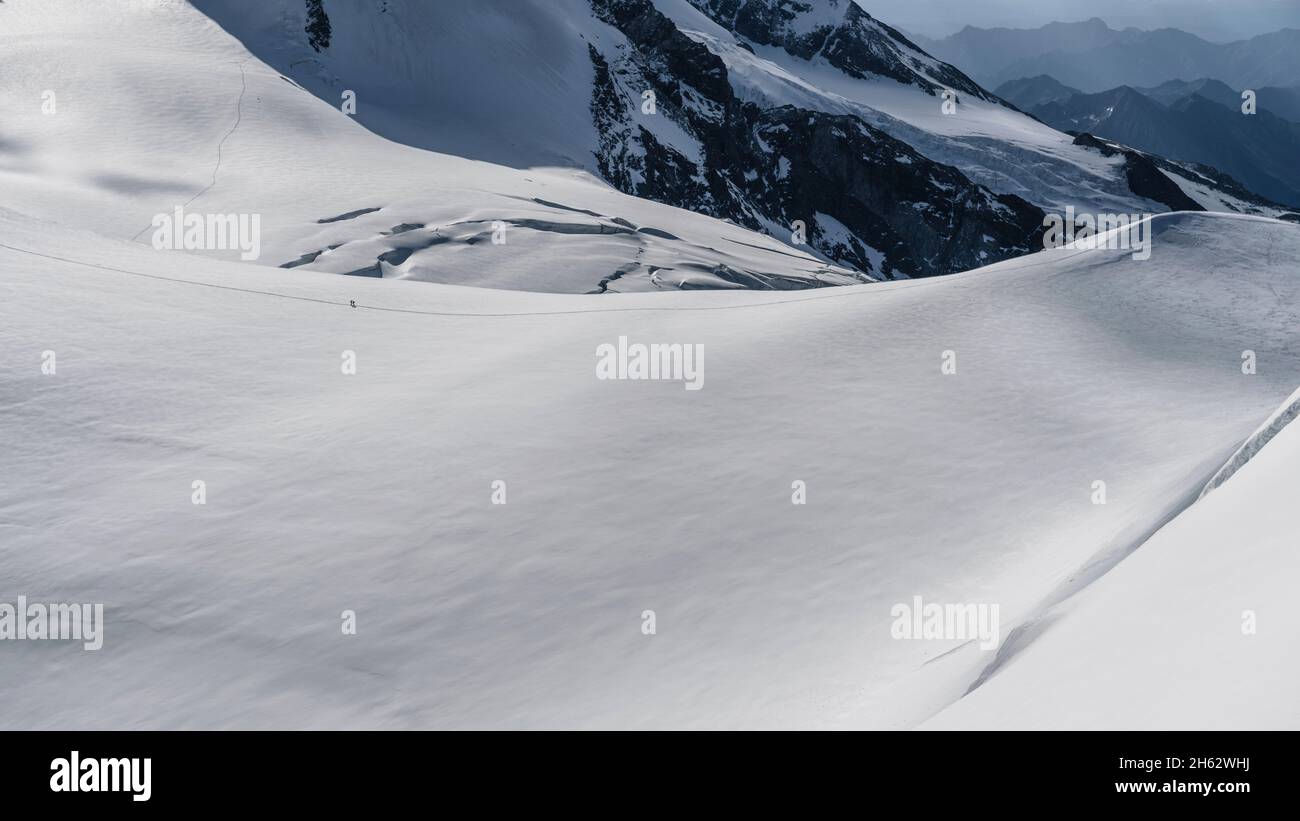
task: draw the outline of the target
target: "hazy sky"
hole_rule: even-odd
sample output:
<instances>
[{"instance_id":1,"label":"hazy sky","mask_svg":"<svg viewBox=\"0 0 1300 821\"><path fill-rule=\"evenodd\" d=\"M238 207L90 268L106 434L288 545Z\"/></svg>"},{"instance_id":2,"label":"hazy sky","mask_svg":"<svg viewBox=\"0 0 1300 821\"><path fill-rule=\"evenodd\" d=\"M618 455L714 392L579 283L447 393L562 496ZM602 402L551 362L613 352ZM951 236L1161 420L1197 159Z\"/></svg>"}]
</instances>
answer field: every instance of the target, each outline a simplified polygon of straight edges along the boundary
<instances>
[{"instance_id":1,"label":"hazy sky","mask_svg":"<svg viewBox=\"0 0 1300 821\"><path fill-rule=\"evenodd\" d=\"M1078 0L857 0L870 14L890 24L928 36L945 36L969 24L981 27L1035 28L1051 21L1077 21L1099 16L1113 28L1135 27L1147 29L1167 27L1179 28L1215 41L1241 39L1282 28L1300 28L1300 0L1091 0L1083 3Z\"/></svg>"}]
</instances>

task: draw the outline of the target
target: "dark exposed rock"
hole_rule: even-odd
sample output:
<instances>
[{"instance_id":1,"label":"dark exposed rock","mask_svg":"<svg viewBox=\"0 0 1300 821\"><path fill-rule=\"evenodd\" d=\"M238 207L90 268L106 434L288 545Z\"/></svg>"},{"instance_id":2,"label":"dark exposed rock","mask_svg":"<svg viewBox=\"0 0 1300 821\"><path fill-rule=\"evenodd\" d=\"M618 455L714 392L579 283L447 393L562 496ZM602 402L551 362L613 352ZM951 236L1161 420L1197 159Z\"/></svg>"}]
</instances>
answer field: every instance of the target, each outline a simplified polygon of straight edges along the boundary
<instances>
[{"instance_id":1,"label":"dark exposed rock","mask_svg":"<svg viewBox=\"0 0 1300 821\"><path fill-rule=\"evenodd\" d=\"M1122 155L1125 159L1125 174L1130 188L1134 194L1159 202L1174 211L1205 211L1203 207L1184 193L1178 185L1160 170L1155 158L1125 146L1101 140L1088 133L1082 133L1075 138L1074 144L1095 148L1105 156Z\"/></svg>"},{"instance_id":2,"label":"dark exposed rock","mask_svg":"<svg viewBox=\"0 0 1300 821\"><path fill-rule=\"evenodd\" d=\"M329 18L322 5L322 0L305 0L308 23L305 30L308 35L308 43L317 53L329 47L332 32Z\"/></svg>"},{"instance_id":3,"label":"dark exposed rock","mask_svg":"<svg viewBox=\"0 0 1300 821\"><path fill-rule=\"evenodd\" d=\"M994 101L998 100L956 68L933 59L903 34L874 18L851 0L689 0L692 4L721 25L754 42L783 48L793 55L809 60L818 55L851 76L860 78L876 75L919 87L934 95L946 88Z\"/></svg>"},{"instance_id":4,"label":"dark exposed rock","mask_svg":"<svg viewBox=\"0 0 1300 821\"><path fill-rule=\"evenodd\" d=\"M954 168L931 161L906 144L852 116L828 114L786 106L765 110L734 95L724 62L702 44L688 38L647 0L590 0L596 15L624 33L632 47L607 54L589 46L596 78L590 109L601 141L596 164L604 177L622 191L726 219L760 231L790 230L797 220L806 226L808 244L825 257L875 277L924 276L959 271L1041 249L1043 212L1018 197L991 193ZM829 27L816 40L792 39L795 49L836 48L842 63L875 72L899 47L880 45L886 27L846 7L845 24ZM744 26L756 42L772 42L786 13L798 14L805 4L788 0L717 0L710 13L721 16L750 14ZM665 143L632 117L644 90L654 92L657 116L666 117L699 142L699 157L689 157ZM747 272L723 272L717 275L754 288L757 282ZM921 78L899 66L896 73L920 84Z\"/></svg>"},{"instance_id":5,"label":"dark exposed rock","mask_svg":"<svg viewBox=\"0 0 1300 821\"><path fill-rule=\"evenodd\" d=\"M885 267L914 277L965 270L1041 247L1043 212L1016 196L995 194L970 182L957 169L930 161L907 146L849 116L834 116L785 107L764 112L757 131L762 142L772 148L772 157L752 195L768 209L783 209L787 215L809 214L816 225L815 238L832 244L837 228L814 215L826 214L885 255ZM868 263L849 241L840 254L860 265ZM789 158L788 170L782 179L780 158Z\"/></svg>"}]
</instances>

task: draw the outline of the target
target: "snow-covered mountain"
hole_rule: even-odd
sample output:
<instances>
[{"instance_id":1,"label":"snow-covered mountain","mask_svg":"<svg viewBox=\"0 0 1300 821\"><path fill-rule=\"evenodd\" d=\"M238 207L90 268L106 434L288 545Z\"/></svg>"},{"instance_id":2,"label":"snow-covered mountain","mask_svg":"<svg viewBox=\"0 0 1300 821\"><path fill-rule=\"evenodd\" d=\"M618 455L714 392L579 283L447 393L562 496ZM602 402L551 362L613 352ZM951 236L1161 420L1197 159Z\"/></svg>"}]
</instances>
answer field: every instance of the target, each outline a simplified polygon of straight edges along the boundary
<instances>
[{"instance_id":1,"label":"snow-covered mountain","mask_svg":"<svg viewBox=\"0 0 1300 821\"><path fill-rule=\"evenodd\" d=\"M301 2L264 3L254 15L243 3L201 2L197 4L269 64L332 103L345 89L357 92L359 122L396 140L447 153L517 167L558 166L585 170L624 192L724 219L790 243L798 226L815 254L873 278L950 273L988 260L1020 255L1041 247L1042 212L1016 196L995 193L838 105L805 107L789 101L755 101L733 79L731 67L695 35L700 27L721 30L692 5L641 0L515 0L504 2L326 4L330 36L312 45ZM975 87L932 60L931 80L909 71L904 78L939 110L936 81ZM845 35L838 64L890 72L885 61L869 62L860 42ZM824 9L856 24L844 29L860 39L869 18L852 4L819 0ZM896 75L914 54L888 55ZM692 29L664 13L684 14Z\"/></svg>"},{"instance_id":2,"label":"snow-covered mountain","mask_svg":"<svg viewBox=\"0 0 1300 821\"><path fill-rule=\"evenodd\" d=\"M182 204L192 212L258 214L261 218L261 265L296 265L323 272L571 293L688 288L797 288L864 281L862 276L785 243L716 219L623 194L578 167L507 166L409 147L377 136L340 111L339 101L321 101L266 64L189 3L146 2L85 4L23 1L3 4L0 37L14 69L0 77L0 99L10 113L0 125L0 184L5 204L30 215L149 245L152 219ZM288 4L295 41L285 41L278 16L266 40L308 50L304 10ZM382 95L358 88L360 112L379 110ZM583 116L589 120L590 85L581 90ZM42 113L44 92L51 92L55 114ZM234 260L238 253L211 249L197 252ZM249 4L231 3L230 10L250 12ZM490 241L499 224L505 243Z\"/></svg>"},{"instance_id":3,"label":"snow-covered mountain","mask_svg":"<svg viewBox=\"0 0 1300 821\"><path fill-rule=\"evenodd\" d=\"M1125 164L1015 111L847 0L689 4L686 0L484 0L312 4L291 0L110 3L72 13L58 1L6 3L7 49L32 69L0 87L11 112L4 131L12 146L7 185L28 212L145 242L151 217L184 202L207 211L261 213L264 261L322 272L567 292L680 288L803 288L955 271L1041 249L1044 212L1144 213L1188 206L1134 180ZM1203 180L1202 206L1268 214ZM30 103L46 90L63 89L61 114L51 118ZM118 48L87 45L99 31L113 32ZM509 226L510 242L489 244L495 225ZM539 252L563 262L539 271L532 263ZM945 115L943 89L950 87L955 108ZM339 111L350 95L356 116ZM65 187L52 197L51 175Z\"/></svg>"},{"instance_id":4,"label":"snow-covered mountain","mask_svg":"<svg viewBox=\"0 0 1300 821\"><path fill-rule=\"evenodd\" d=\"M1083 93L1076 89L1066 86L1048 75L1040 75L1032 78L1021 78L1004 83L996 89L996 93L1023 110L1030 111L1036 106L1054 102L1063 102L1078 94Z\"/></svg>"},{"instance_id":5,"label":"snow-covered mountain","mask_svg":"<svg viewBox=\"0 0 1300 821\"><path fill-rule=\"evenodd\" d=\"M1240 112L1241 94L1214 80L1178 96L1166 85L1158 96L1126 86L1095 94L1080 93L1034 103L1038 89L1026 88L1022 92L1003 86L1022 108L1047 123L1063 130L1086 132L1168 158L1200 163L1229 175L1265 201L1300 210L1300 169L1294 159L1300 155L1300 124L1291 123L1262 108L1247 117Z\"/></svg>"},{"instance_id":6,"label":"snow-covered mountain","mask_svg":"<svg viewBox=\"0 0 1300 821\"><path fill-rule=\"evenodd\" d=\"M1234 87L1258 89L1268 86L1293 87L1300 72L1300 29L1288 28L1233 42L1212 42L1177 28L1145 30L1135 28L1113 29L1096 16L1084 22L1052 23L1036 29L982 28L968 26L947 38L922 41L929 52L963 67L972 76L991 87L1019 78L1046 74L1086 93L1096 93L1122 85L1155 86L1168 81L1214 77Z\"/></svg>"},{"instance_id":7,"label":"snow-covered mountain","mask_svg":"<svg viewBox=\"0 0 1300 821\"><path fill-rule=\"evenodd\" d=\"M993 102L997 100L954 67L932 58L898 31L872 17L855 0L687 0L717 23L751 43L778 47L808 62L817 57L855 79L887 78L906 85L915 85L933 97L945 90L953 90Z\"/></svg>"},{"instance_id":8,"label":"snow-covered mountain","mask_svg":"<svg viewBox=\"0 0 1300 821\"><path fill-rule=\"evenodd\" d=\"M359 122L399 142L515 167L556 166L583 170L630 194L720 218L791 243L799 226L808 251L876 280L947 273L1040 249L1044 211L1159 212L1175 207L1131 186L1121 164L1006 106L955 68L934 59L851 0L748 0L738 3L673 0L450 0L441 3L323 4L330 36L313 44L305 9L295 0L272 0L251 13L246 4L203 0L197 6L238 37L257 56L333 104L346 89L357 92ZM954 107L945 114L943 90L952 90Z\"/></svg>"}]
</instances>

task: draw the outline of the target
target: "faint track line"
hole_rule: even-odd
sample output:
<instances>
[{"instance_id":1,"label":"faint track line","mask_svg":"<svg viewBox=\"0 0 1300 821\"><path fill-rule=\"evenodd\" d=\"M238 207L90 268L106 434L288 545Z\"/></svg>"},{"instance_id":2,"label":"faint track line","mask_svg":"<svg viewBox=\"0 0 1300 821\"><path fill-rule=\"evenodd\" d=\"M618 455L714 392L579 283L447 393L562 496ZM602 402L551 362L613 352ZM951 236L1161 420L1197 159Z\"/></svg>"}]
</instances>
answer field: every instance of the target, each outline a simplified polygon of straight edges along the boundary
<instances>
[{"instance_id":1,"label":"faint track line","mask_svg":"<svg viewBox=\"0 0 1300 821\"><path fill-rule=\"evenodd\" d=\"M239 287L146 273L43 253L0 242L0 248L37 257L139 277L176 283L306 302L338 306L350 309L433 316L494 318L635 312L680 312L736 310L874 295L919 287L932 287L946 277L935 277L895 284L887 288L878 283L815 289L821 291L836 291L805 297L731 305L654 307L614 307L584 308L550 311L476 312L437 311L356 304L349 300L334 300ZM1030 269L1051 265L1052 260L1004 268L999 271ZM1092 252L1085 250L1071 253L1070 258Z\"/></svg>"},{"instance_id":2,"label":"faint track line","mask_svg":"<svg viewBox=\"0 0 1300 821\"><path fill-rule=\"evenodd\" d=\"M302 296L146 273L48 254L0 242L0 248L37 257L139 277L209 288L343 307L350 309L430 316L496 318L638 312L682 312L739 310L763 307L784 306L824 300L874 296L917 287L935 287L941 281L955 281L959 283L996 274L1045 268L1056 269L1062 260L1097 253L1091 249L1079 249L1050 253L1051 259L1038 259L1038 253L971 271L914 280L875 283L814 289L820 292L809 296L730 305L618 307L580 308L550 311L488 312L439 311L357 304L350 300L335 300ZM1253 217L1214 213L1213 218L1258 219ZM1174 216L1176 212L1152 216L1152 220ZM1274 221L1260 218L1264 223Z\"/></svg>"},{"instance_id":3,"label":"faint track line","mask_svg":"<svg viewBox=\"0 0 1300 821\"><path fill-rule=\"evenodd\" d=\"M212 189L216 184L223 161L223 153L224 145L237 129L242 121L242 102L245 96L247 86L244 66L252 57L242 60L238 65L241 77L241 90L237 101L235 121L218 143L216 163L212 171L210 183L180 206L183 209ZM133 242L152 226L152 222L129 239Z\"/></svg>"}]
</instances>

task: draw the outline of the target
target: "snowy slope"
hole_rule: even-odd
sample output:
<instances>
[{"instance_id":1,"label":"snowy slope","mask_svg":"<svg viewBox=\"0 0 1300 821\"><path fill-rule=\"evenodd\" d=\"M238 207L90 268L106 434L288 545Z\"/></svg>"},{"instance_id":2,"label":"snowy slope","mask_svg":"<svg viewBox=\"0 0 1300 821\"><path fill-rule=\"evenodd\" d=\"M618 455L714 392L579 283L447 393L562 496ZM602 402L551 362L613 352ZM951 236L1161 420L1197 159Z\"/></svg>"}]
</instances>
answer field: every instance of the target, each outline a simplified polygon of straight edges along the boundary
<instances>
[{"instance_id":1,"label":"snowy slope","mask_svg":"<svg viewBox=\"0 0 1300 821\"><path fill-rule=\"evenodd\" d=\"M912 600L1000 602L1004 632L1106 569L1187 504L1300 380L1298 228L1257 218L1180 214L1159 217L1152 259L1139 263L1123 252L1065 249L945 278L788 294L732 292L565 296L321 275L162 252L0 211L0 439L8 443L0 487L0 581L6 594L106 604L105 648L95 653L57 643L15 642L2 648L0 727L669 727L912 726L958 700L994 657L960 641L895 641L890 637L891 605ZM705 345L704 387L595 379L596 348L619 338ZM1258 699L1272 699L1291 726L1280 683L1260 660ZM1206 500L1233 510L1232 484L1251 475L1252 463ZM1278 619L1262 589L1232 602ZM1259 374L1241 374L1239 352L1257 351ZM340 635L340 612L357 612L358 635ZM793 481L807 482L808 505L790 504ZM1093 481L1108 482L1108 504L1090 503ZM508 504L491 504L493 481L507 482ZM191 505L192 481L206 481L206 505ZM957 353L957 374L940 373L942 351ZM1209 641L1204 664L1234 661ZM657 634L642 635L642 611L655 610ZM41 374L44 350L57 352L57 374ZM356 352L357 374L340 373L343 352ZM1290 650L1254 645L1283 665Z\"/></svg>"},{"instance_id":2,"label":"snowy slope","mask_svg":"<svg viewBox=\"0 0 1300 821\"><path fill-rule=\"evenodd\" d=\"M546 166L590 168L597 141L589 110L593 72L586 43L610 32L593 18L588 0L389 0L385 2L325 2L331 28L329 47L314 51L303 34L306 12L302 0L195 0L194 7L229 31L266 62L336 105L346 88L357 92L357 118L375 131L407 145L520 168Z\"/></svg>"},{"instance_id":3,"label":"snowy slope","mask_svg":"<svg viewBox=\"0 0 1300 821\"><path fill-rule=\"evenodd\" d=\"M1170 162L1160 169L1190 198L1208 211L1249 214L1274 218L1288 218L1292 221L1300 219L1293 210L1270 203L1239 187L1234 189L1207 175L1205 167L1188 163L1178 164ZM1181 173L1172 169L1180 167Z\"/></svg>"},{"instance_id":4,"label":"snowy slope","mask_svg":"<svg viewBox=\"0 0 1300 821\"><path fill-rule=\"evenodd\" d=\"M621 196L600 178L602 138L593 121L594 48L617 70L632 47L622 32L596 17L589 0L448 0L435 8L405 0L372 4L327 3L335 32L327 49L314 50L304 34L305 5L295 0L269 2L126 0L87 5L66 0L17 0L3 5L0 43L16 67L0 77L0 179L8 206L29 214L147 243L152 216L182 205L209 213L258 213L262 218L264 262L324 272L563 292L741 287L787 289L959 270L1037 248L1038 207L1108 213L1166 210L1127 188L1121 157L1106 157L972 89L952 116L941 114L935 82L967 83L872 20L861 24L916 81L848 74L822 57L806 60L774 45L749 46L685 0L657 0L656 7L721 60L738 102L853 117L881 132L829 145L836 157L890 138L870 159L827 182L825 155L787 159L769 140L786 131L786 118L770 116L751 138L761 148L754 167L730 168L735 179L654 181L640 198ZM643 116L632 105L629 123L687 161L718 150L669 116ZM662 161L634 157L619 185L627 191L664 172ZM815 22L845 15L849 4L817 0ZM504 247L487 243L496 222L517 229ZM810 245L791 246L793 221L807 222ZM1230 209L1208 181L1198 203ZM356 117L337 110L347 90L356 93ZM844 130L828 120L813 134L830 139ZM41 111L46 90L58 96L57 115ZM756 231L730 227L702 214L726 217ZM642 151L645 139L607 144ZM662 207L646 197L686 206L697 213ZM797 134L786 151L814 142ZM542 270L531 263L541 254L551 262Z\"/></svg>"},{"instance_id":5,"label":"snowy slope","mask_svg":"<svg viewBox=\"0 0 1300 821\"><path fill-rule=\"evenodd\" d=\"M412 148L377 136L277 73L186 2L73 3L66 0L19 0L0 7L0 45L11 68L0 75L0 103L8 113L0 125L0 207L148 245L153 217L181 205L195 212L260 214L262 231L261 264L282 265L313 257L312 270L544 291L643 290L685 287L795 287L862 282L863 276L828 264L803 249L710 218L622 194L587 173L572 169L518 169ZM505 245L487 242L497 221L506 225ZM42 93L55 92L56 113L42 113ZM210 255L235 260L239 252L211 251ZM360 106L377 104L362 92Z\"/></svg>"},{"instance_id":6,"label":"snowy slope","mask_svg":"<svg viewBox=\"0 0 1300 821\"><path fill-rule=\"evenodd\" d=\"M624 32L592 15L588 0L439 0L436 21L414 0L326 4L337 29L327 55L306 45L301 2L5 0L0 14L0 416L0 597L105 603L106 646L95 653L57 642L0 643L0 728L449 727L1300 726L1291 698L1296 630L1285 609L1288 467L1298 443L1291 418L1300 379L1300 226L1258 217L1179 213L1156 216L1151 259L1072 246L934 280L876 283L785 241L788 225L773 216L757 230L622 193L595 175L591 46L626 80L650 65ZM954 78L873 20L854 18L897 76L851 76L823 59L745 40L700 12L706 0L654 0L687 35L672 46L717 54L738 100L765 106L763 137L829 115L858 117L873 160L940 190L962 182L930 160L953 162L995 191L1082 210L1161 210L1126 189L1122 160L1085 147L971 90L950 117L927 84ZM261 258L237 263L239 251L154 251L149 220L176 207L262 216ZM914 599L1000 605L1002 649L958 640L895 641L891 608ZM597 379L597 349L620 339L704 346L702 386ZM631 121L684 158L709 152L692 131L664 118ZM808 215L827 247L857 244L854 208ZM1169 173L1197 203L1249 210L1191 168ZM818 0L779 35L796 49L844 4ZM894 275L885 249L854 248L867 269ZM356 119L336 108L343 90L359 92ZM956 202L1006 203L971 185ZM1260 614L1259 636L1240 634L1244 609ZM339 630L343 611L357 612L357 636ZM807 505L791 504L793 482L807 483ZM1258 374L1241 372L1244 350L1256 353ZM206 504L191 504L194 481L206 482Z\"/></svg>"},{"instance_id":7,"label":"snowy slope","mask_svg":"<svg viewBox=\"0 0 1300 821\"><path fill-rule=\"evenodd\" d=\"M1294 502L1294 472L1300 456L1300 425L1288 425L1225 483L1170 523L1096 585L1045 617L1048 627L1004 659L980 687L924 725L929 728L1222 729L1293 729L1300 725L1300 707L1293 696L1300 671L1300 627L1294 615L1294 594L1290 581L1300 569L1293 538L1299 523Z\"/></svg>"}]
</instances>

